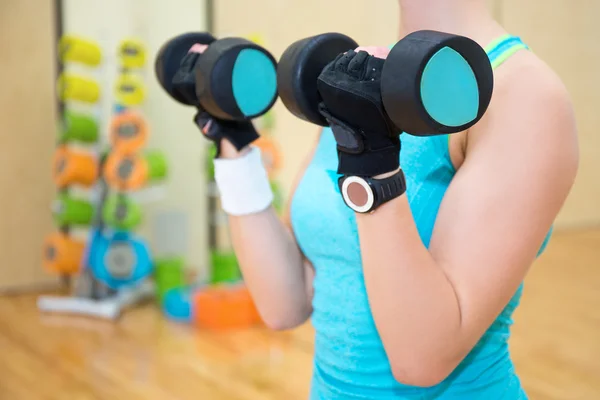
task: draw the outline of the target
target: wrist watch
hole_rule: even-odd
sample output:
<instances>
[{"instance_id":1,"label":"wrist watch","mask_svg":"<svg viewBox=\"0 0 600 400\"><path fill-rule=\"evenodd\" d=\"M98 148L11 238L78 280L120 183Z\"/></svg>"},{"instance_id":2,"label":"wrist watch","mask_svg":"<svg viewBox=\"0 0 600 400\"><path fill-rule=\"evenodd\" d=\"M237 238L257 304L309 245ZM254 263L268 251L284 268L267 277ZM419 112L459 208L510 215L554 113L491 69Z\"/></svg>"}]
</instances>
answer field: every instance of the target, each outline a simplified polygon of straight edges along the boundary
<instances>
[{"instance_id":1,"label":"wrist watch","mask_svg":"<svg viewBox=\"0 0 600 400\"><path fill-rule=\"evenodd\" d=\"M405 193L406 189L406 184L405 177L401 169L392 176L382 179L354 176L344 176L340 178L338 182L345 204L354 211L360 213L369 213L373 211L383 204Z\"/></svg>"}]
</instances>

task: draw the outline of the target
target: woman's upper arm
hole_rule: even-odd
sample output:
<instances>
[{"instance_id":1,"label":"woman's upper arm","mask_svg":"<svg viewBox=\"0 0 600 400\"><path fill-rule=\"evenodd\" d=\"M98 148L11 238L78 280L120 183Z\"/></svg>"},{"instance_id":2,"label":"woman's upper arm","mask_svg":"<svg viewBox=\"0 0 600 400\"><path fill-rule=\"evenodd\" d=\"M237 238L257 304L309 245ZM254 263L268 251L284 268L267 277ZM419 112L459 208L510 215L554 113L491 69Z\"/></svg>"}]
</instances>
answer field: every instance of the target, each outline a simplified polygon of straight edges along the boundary
<instances>
[{"instance_id":1,"label":"woman's upper arm","mask_svg":"<svg viewBox=\"0 0 600 400\"><path fill-rule=\"evenodd\" d=\"M456 174L440 207L430 245L430 252L455 289L461 309L461 327L468 337L466 351L475 343L507 304L518 288L544 240L567 196L575 178L578 162L578 147L573 112L568 97L561 83L552 74L542 75L522 83L516 83L494 97L488 113L469 135L466 159Z\"/></svg>"}]
</instances>

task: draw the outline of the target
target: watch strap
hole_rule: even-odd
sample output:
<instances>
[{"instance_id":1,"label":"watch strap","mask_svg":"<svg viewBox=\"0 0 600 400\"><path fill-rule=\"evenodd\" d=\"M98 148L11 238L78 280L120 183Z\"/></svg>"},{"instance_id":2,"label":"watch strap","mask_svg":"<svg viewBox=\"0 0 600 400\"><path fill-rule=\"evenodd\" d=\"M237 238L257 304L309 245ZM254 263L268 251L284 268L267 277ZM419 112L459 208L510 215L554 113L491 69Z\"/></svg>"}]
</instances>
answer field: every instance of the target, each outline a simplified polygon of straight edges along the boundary
<instances>
[{"instance_id":1,"label":"watch strap","mask_svg":"<svg viewBox=\"0 0 600 400\"><path fill-rule=\"evenodd\" d=\"M376 199L373 209L401 195L406 192L406 183L403 171L400 169L398 172L389 177L381 179L368 179L371 186L375 192L375 199Z\"/></svg>"}]
</instances>

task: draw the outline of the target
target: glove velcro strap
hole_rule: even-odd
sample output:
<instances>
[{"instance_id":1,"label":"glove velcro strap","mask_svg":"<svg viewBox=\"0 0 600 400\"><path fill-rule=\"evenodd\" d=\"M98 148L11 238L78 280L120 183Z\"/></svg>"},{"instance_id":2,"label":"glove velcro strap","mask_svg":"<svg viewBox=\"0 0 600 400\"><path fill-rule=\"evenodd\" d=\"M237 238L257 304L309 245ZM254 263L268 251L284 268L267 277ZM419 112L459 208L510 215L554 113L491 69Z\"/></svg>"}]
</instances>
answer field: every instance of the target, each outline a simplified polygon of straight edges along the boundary
<instances>
[{"instance_id":1,"label":"glove velcro strap","mask_svg":"<svg viewBox=\"0 0 600 400\"><path fill-rule=\"evenodd\" d=\"M259 135L254 126L250 121L240 121L218 120L214 119L211 115L204 111L201 110L195 115L194 120L196 124L203 132L207 138L215 143L217 147L217 156L220 155L220 145L221 139L225 138L239 151L246 147L259 138ZM208 127L205 132L206 125Z\"/></svg>"},{"instance_id":2,"label":"glove velcro strap","mask_svg":"<svg viewBox=\"0 0 600 400\"><path fill-rule=\"evenodd\" d=\"M249 123L247 129L237 129L232 132L226 132L223 136L231 142L235 147L239 151L253 142L259 138L259 135L252 125Z\"/></svg>"},{"instance_id":3,"label":"glove velcro strap","mask_svg":"<svg viewBox=\"0 0 600 400\"><path fill-rule=\"evenodd\" d=\"M338 174L347 175L371 177L396 170L399 166L400 148L392 145L378 150L368 150L359 154L355 154L344 152L338 149Z\"/></svg>"}]
</instances>

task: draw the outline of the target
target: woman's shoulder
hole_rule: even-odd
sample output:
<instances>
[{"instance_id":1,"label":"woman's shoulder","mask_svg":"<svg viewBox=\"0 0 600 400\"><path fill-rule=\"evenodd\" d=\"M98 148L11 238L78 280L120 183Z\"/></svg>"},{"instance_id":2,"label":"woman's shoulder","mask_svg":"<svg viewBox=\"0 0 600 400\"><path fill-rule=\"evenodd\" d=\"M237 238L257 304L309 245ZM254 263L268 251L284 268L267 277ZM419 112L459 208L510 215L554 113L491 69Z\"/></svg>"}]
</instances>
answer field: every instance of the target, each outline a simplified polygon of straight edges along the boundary
<instances>
[{"instance_id":1,"label":"woman's shoulder","mask_svg":"<svg viewBox=\"0 0 600 400\"><path fill-rule=\"evenodd\" d=\"M534 53L529 51L520 51L495 70L494 92L488 110L480 122L469 131L466 148L466 159L477 154L483 155L479 159L486 159L490 152L499 151L509 145L511 158L530 166L556 164L562 167L562 174L568 182L573 179L578 163L578 142L574 108L567 89L561 78L550 66Z\"/></svg>"},{"instance_id":2,"label":"woman's shoulder","mask_svg":"<svg viewBox=\"0 0 600 400\"><path fill-rule=\"evenodd\" d=\"M515 54L495 71L494 78L494 91L491 102L485 116L469 133L468 143L480 136L500 135L506 140L537 139L542 140L547 143L560 141L568 147L569 143L576 145L577 141L574 109L568 90L559 75L544 61L534 53L529 51L521 51Z\"/></svg>"},{"instance_id":3,"label":"woman's shoulder","mask_svg":"<svg viewBox=\"0 0 600 400\"><path fill-rule=\"evenodd\" d=\"M515 54L495 71L494 97L501 110L503 105L512 104L514 108L518 108L520 104L536 99L535 103L542 103L547 106L553 104L559 107L568 109L572 108L569 94L564 83L558 74L541 58L533 52L524 50Z\"/></svg>"},{"instance_id":4,"label":"woman's shoulder","mask_svg":"<svg viewBox=\"0 0 600 400\"><path fill-rule=\"evenodd\" d=\"M492 99L484 117L468 131L457 135L450 142L450 151L453 164L457 169L461 167L476 143L495 135L505 140L514 140L516 144L524 139L534 137L546 141L563 141L576 147L577 141L573 106L567 88L558 74L542 59L531 51L521 50L514 54L494 71L494 86ZM544 130L535 128L550 125L555 129Z\"/></svg>"}]
</instances>

